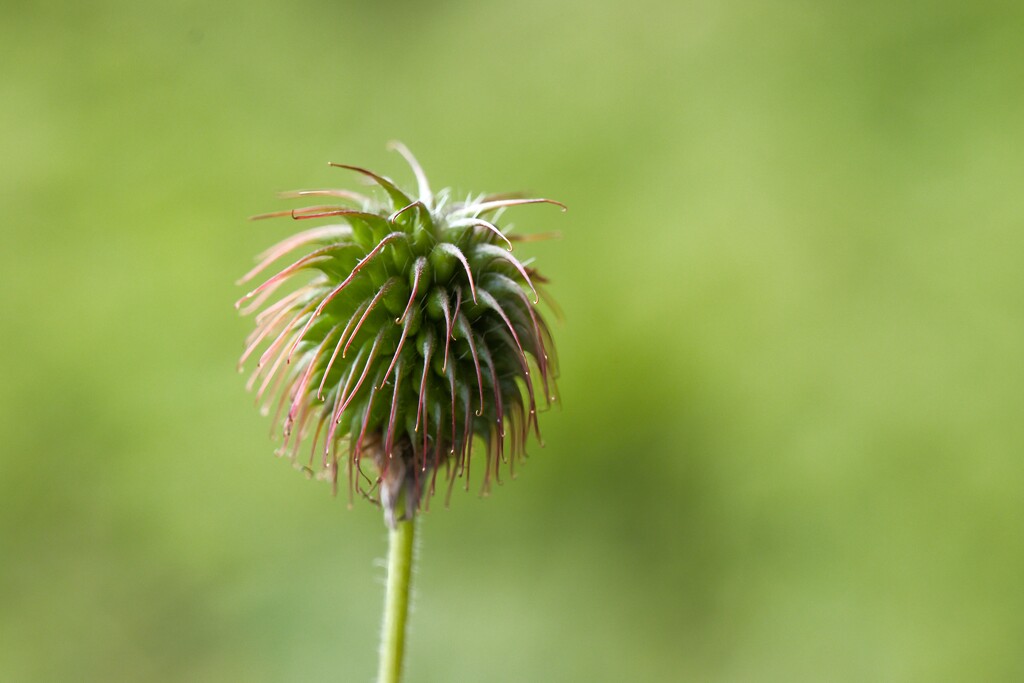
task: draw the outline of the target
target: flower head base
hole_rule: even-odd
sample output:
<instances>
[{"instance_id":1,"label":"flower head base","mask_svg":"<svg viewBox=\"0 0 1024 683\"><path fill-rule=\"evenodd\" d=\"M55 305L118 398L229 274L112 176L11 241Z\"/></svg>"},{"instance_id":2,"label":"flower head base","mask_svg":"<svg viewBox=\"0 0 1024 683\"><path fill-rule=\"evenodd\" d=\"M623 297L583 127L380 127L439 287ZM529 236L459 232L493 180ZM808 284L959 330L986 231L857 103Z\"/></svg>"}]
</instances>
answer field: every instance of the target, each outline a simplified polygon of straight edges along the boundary
<instances>
[{"instance_id":1,"label":"flower head base","mask_svg":"<svg viewBox=\"0 0 1024 683\"><path fill-rule=\"evenodd\" d=\"M259 255L259 264L239 281L250 282L284 256L304 248L308 252L251 290L236 304L246 313L259 311L239 364L259 358L248 384L267 411L276 403L274 422L282 424L283 442L279 452L299 461L303 442L309 450L307 470L318 470L336 486L341 461L347 461L350 500L354 491L372 499L376 486L390 526L413 512L435 492L438 472L444 467L449 496L457 477L469 477L474 439L480 437L486 449L483 482L485 492L505 462L512 469L532 429L540 440L537 411L556 400L556 360L548 326L535 308L547 280L512 254L513 242L526 240L506 233L497 223L506 207L535 203L561 204L552 200L493 194L453 203L447 190L433 194L422 170L405 146L394 144L414 172L419 190L414 198L383 176L356 166L330 164L365 176L383 191L384 200L346 190L311 190L286 193L288 197L330 197L340 205L316 205L254 217L290 217L296 220L329 219L340 221L299 232ZM368 477L360 465L368 455L376 466L376 478Z\"/></svg>"}]
</instances>

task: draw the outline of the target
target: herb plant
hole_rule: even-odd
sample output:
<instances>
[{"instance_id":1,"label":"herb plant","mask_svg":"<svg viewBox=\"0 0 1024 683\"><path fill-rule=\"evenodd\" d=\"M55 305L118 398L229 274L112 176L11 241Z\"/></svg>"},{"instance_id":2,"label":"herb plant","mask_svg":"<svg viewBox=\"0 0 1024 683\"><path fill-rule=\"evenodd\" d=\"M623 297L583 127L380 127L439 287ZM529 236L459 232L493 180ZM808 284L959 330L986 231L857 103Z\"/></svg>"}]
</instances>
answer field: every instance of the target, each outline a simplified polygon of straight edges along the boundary
<instances>
[{"instance_id":1,"label":"herb plant","mask_svg":"<svg viewBox=\"0 0 1024 683\"><path fill-rule=\"evenodd\" d=\"M379 679L382 683L400 679L416 515L443 486L446 500L460 477L468 489L471 466L481 467L484 492L522 457L530 431L540 440L537 413L556 400L557 365L549 327L537 308L548 280L513 254L514 244L546 236L522 236L500 226L504 210L521 205L559 202L510 194L472 195L458 201L448 189L434 194L420 165L402 144L392 143L409 164L416 179L417 193L408 193L389 178L357 166L330 164L362 175L377 188L371 195L340 188L285 192L287 198L319 197L336 203L278 211L253 218L289 217L298 221L330 221L301 231L267 250L240 283L255 282L282 259L302 249L306 253L256 284L236 305L256 317L239 364L256 361L248 386L282 431L280 453L337 486L344 467L350 504L356 494L381 504L391 543Z\"/></svg>"}]
</instances>

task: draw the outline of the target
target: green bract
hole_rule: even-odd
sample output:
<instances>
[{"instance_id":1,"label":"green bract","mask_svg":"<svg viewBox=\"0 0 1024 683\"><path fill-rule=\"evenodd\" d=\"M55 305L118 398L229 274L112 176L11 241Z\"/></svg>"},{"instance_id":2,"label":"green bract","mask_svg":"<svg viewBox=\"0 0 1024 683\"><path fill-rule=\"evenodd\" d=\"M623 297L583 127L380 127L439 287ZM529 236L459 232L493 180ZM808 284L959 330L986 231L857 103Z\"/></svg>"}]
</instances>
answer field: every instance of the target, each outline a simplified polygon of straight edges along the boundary
<instances>
[{"instance_id":1,"label":"green bract","mask_svg":"<svg viewBox=\"0 0 1024 683\"><path fill-rule=\"evenodd\" d=\"M298 460L303 442L309 450L308 469L318 469L336 485L340 461L347 460L349 489L372 498L376 485L390 523L409 515L434 492L438 470L445 466L449 494L457 476L468 479L474 438L479 437L486 446L483 481L485 491L503 461L510 465L522 454L528 431L537 429L538 393L544 407L556 400L554 351L548 327L536 308L545 279L511 254L515 238L497 224L507 206L557 201L491 194L453 203L448 190L433 194L419 165L403 145L394 144L415 173L419 193L412 197L390 180L360 167L332 164L364 175L382 189L383 200L346 190L313 190L285 193L291 197L321 196L341 201L342 205L309 206L255 217L289 216L296 220L329 219L342 222L317 226L290 237L258 256L259 264L240 280L247 283L283 257L301 249L309 252L251 290L236 305L247 303L244 314L260 310L240 362L259 358L249 383L267 410L276 402L275 422L283 427L282 453ZM368 477L359 465L367 454L376 463L376 478Z\"/></svg>"}]
</instances>

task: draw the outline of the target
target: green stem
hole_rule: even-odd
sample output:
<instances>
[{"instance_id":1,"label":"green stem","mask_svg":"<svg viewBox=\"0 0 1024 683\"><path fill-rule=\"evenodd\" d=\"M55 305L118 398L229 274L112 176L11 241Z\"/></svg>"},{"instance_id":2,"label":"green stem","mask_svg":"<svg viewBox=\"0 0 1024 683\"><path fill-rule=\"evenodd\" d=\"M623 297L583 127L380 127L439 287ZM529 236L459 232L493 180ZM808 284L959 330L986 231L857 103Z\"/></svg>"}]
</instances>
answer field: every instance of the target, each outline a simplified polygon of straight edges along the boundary
<instances>
[{"instance_id":1,"label":"green stem","mask_svg":"<svg viewBox=\"0 0 1024 683\"><path fill-rule=\"evenodd\" d=\"M412 518L398 521L395 527L389 530L389 551L387 585L384 619L381 644L378 683L399 683L401 676L409 601L414 540L415 522Z\"/></svg>"}]
</instances>

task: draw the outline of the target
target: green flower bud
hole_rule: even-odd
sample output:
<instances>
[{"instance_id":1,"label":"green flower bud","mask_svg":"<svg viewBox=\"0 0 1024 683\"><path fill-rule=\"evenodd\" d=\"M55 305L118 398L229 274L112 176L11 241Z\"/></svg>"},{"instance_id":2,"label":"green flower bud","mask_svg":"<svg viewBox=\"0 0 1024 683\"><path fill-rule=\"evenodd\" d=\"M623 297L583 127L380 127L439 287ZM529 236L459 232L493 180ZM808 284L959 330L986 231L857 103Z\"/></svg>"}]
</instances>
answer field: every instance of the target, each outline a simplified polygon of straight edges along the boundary
<instances>
[{"instance_id":1,"label":"green flower bud","mask_svg":"<svg viewBox=\"0 0 1024 683\"><path fill-rule=\"evenodd\" d=\"M503 464L522 456L528 432L537 429L538 403L546 407L555 399L556 362L549 328L537 309L538 287L547 281L512 255L512 240L493 222L503 209L520 204L557 202L498 194L449 203L447 190L433 195L419 165L404 146L395 145L417 176L417 195L408 194L387 178L359 167L335 164L370 178L384 193L383 200L345 190L313 190L291 193L287 196L325 196L342 201L339 205L305 207L256 217L289 216L297 220L330 219L336 222L301 231L260 255L258 265L241 279L248 282L285 256L303 248L310 251L258 285L236 304L257 316L239 365L258 357L249 385L283 428L281 451L337 484L339 469L346 466L350 493L380 498L390 524L409 515L434 492L438 472L444 470L449 492L456 478L468 474L472 440L483 441L485 491ZM376 480L368 479L361 462L368 455L376 467ZM511 458L505 456L505 442L510 442Z\"/></svg>"}]
</instances>

